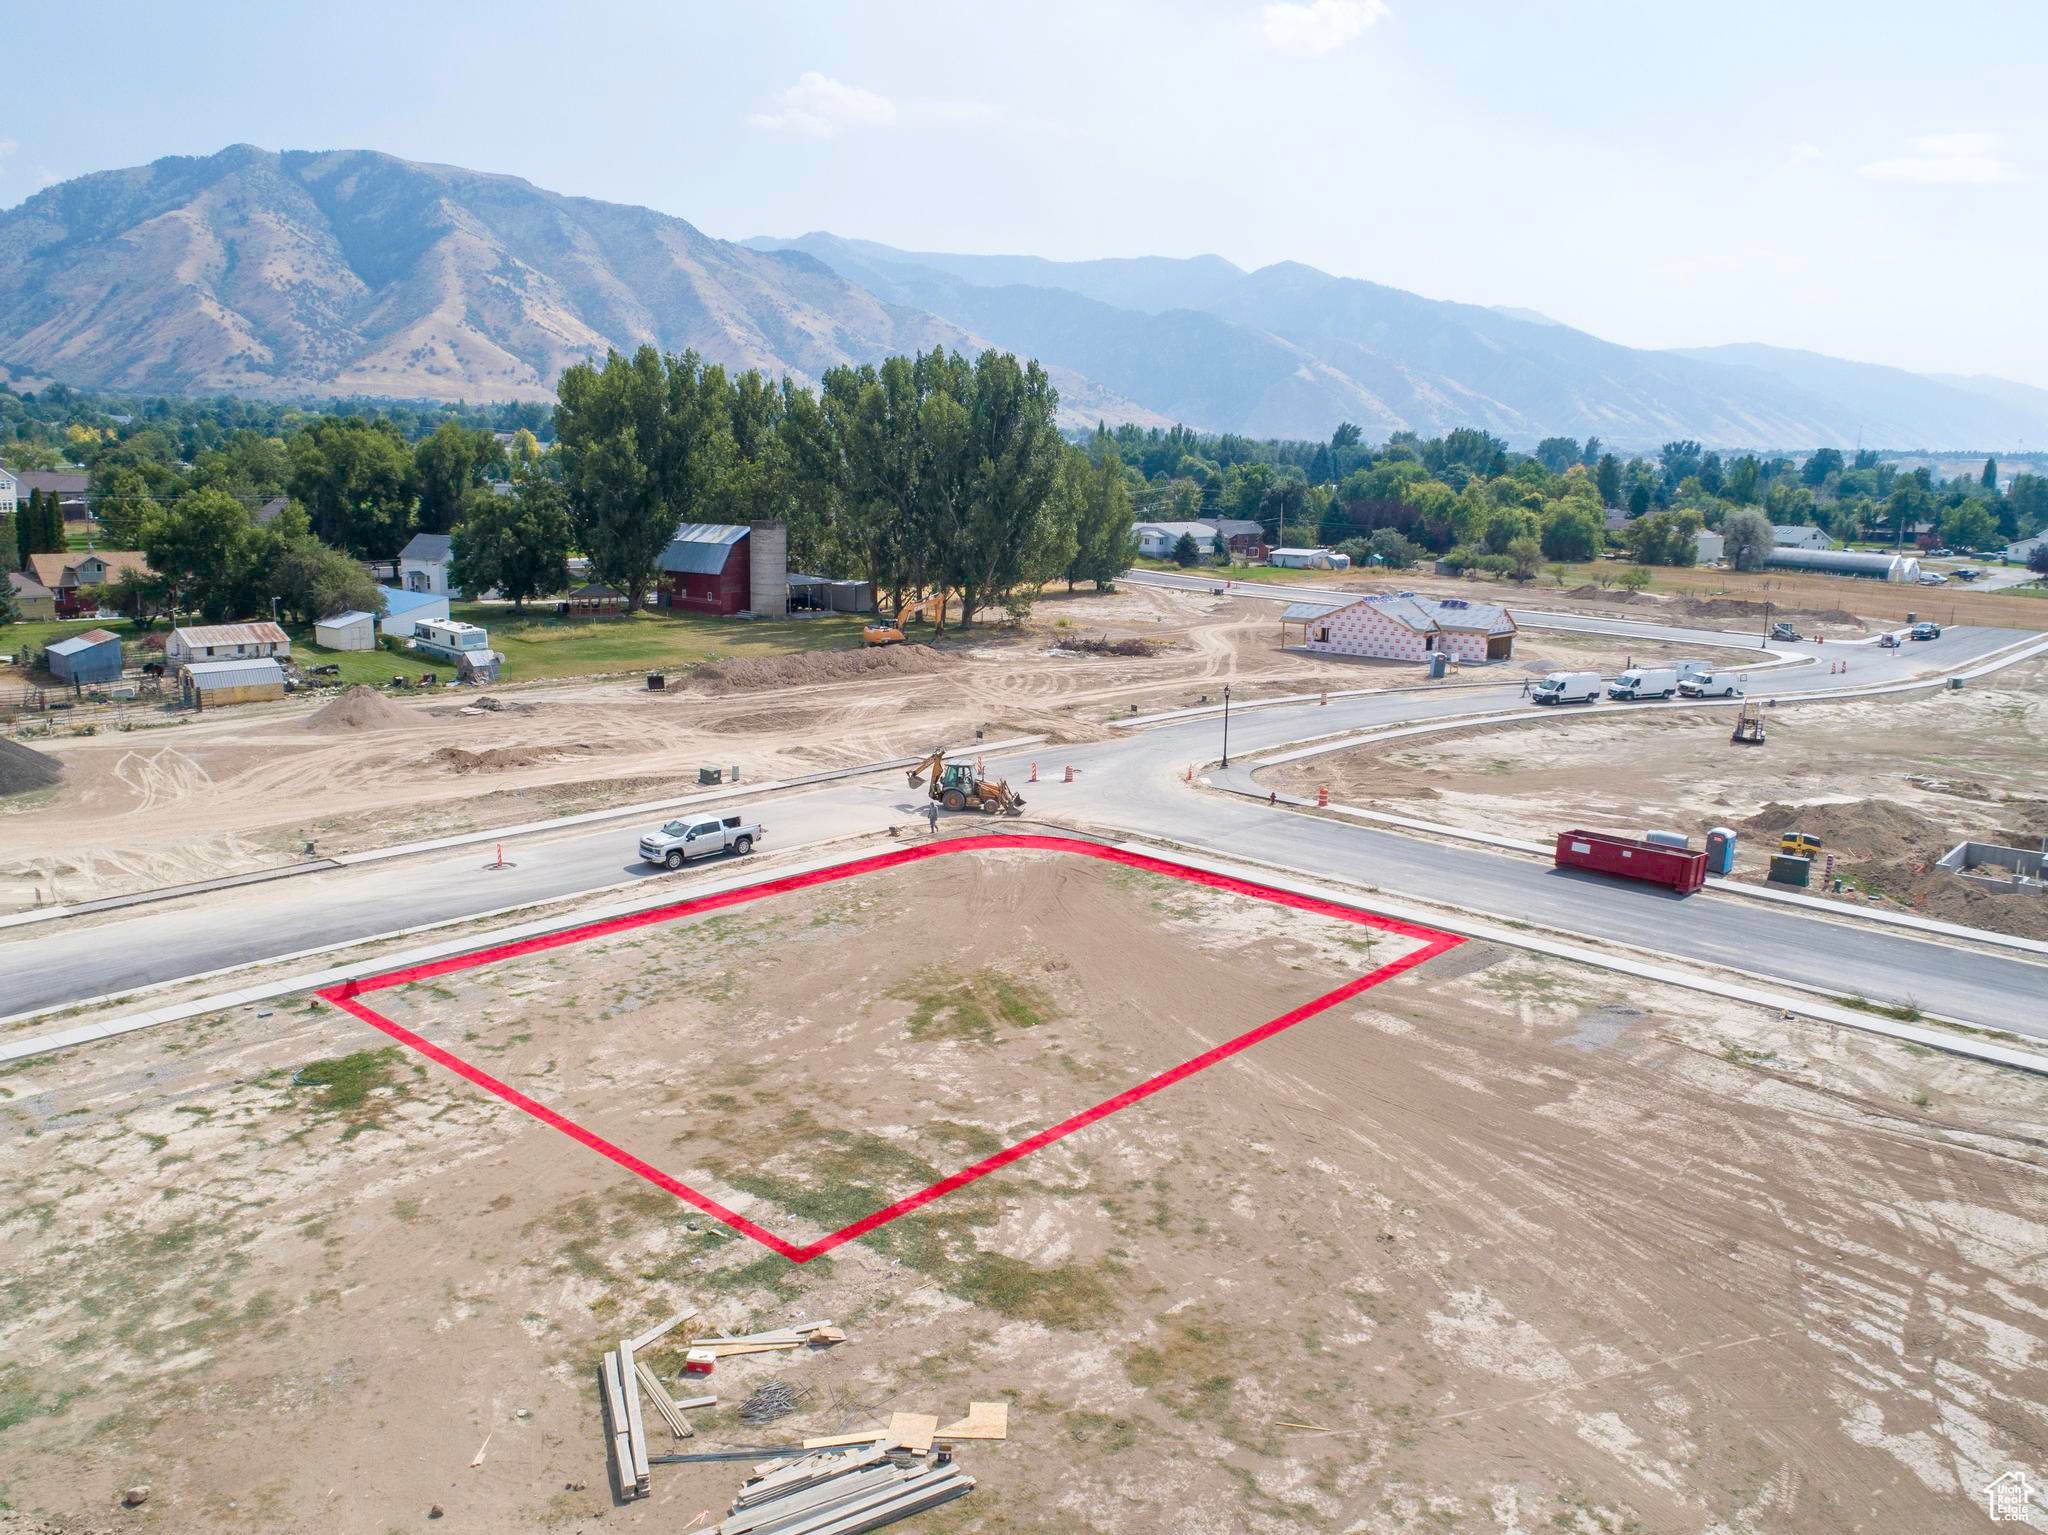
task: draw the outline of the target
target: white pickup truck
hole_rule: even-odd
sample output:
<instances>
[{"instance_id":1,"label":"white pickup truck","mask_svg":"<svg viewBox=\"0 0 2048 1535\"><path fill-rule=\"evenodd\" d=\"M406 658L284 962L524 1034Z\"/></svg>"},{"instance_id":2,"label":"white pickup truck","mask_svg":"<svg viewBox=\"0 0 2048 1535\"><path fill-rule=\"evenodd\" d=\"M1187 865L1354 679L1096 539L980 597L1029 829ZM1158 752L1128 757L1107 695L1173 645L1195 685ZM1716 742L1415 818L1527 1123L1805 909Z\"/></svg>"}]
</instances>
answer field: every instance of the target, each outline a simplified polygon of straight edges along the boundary
<instances>
[{"instance_id":1,"label":"white pickup truck","mask_svg":"<svg viewBox=\"0 0 2048 1535\"><path fill-rule=\"evenodd\" d=\"M671 870L679 869L690 859L729 851L738 856L746 856L766 836L766 828L742 815L705 814L673 820L656 831L641 836L638 853L643 861L662 865Z\"/></svg>"}]
</instances>

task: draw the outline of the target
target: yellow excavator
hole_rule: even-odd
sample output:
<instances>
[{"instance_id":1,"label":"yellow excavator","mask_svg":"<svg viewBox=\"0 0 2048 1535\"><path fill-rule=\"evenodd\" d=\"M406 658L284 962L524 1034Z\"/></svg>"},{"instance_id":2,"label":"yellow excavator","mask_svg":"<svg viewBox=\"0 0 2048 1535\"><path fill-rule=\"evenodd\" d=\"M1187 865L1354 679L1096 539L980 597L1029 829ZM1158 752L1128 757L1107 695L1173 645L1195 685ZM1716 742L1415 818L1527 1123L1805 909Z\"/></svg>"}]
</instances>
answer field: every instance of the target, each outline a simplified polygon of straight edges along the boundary
<instances>
[{"instance_id":1,"label":"yellow excavator","mask_svg":"<svg viewBox=\"0 0 2048 1535\"><path fill-rule=\"evenodd\" d=\"M928 797L950 810L975 810L987 814L1021 815L1024 802L1006 782L980 778L970 765L946 763L943 749L932 753L907 774L909 786L915 788L925 784L929 773Z\"/></svg>"},{"instance_id":2,"label":"yellow excavator","mask_svg":"<svg viewBox=\"0 0 2048 1535\"><path fill-rule=\"evenodd\" d=\"M906 603L901 607L893 620L880 620L863 628L864 643L869 646L882 646L904 642L906 624L923 619L939 624L944 624L947 603L945 593L941 591L924 598Z\"/></svg>"}]
</instances>

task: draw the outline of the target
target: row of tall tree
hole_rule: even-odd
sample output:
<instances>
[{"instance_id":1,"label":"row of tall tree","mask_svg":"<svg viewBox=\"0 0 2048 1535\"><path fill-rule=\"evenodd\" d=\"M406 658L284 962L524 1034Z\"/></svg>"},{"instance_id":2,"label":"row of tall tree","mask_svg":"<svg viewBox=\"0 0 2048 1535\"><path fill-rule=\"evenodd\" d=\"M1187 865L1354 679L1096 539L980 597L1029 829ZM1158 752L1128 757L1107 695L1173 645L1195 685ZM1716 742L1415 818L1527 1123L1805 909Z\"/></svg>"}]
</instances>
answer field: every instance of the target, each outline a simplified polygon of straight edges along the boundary
<instances>
[{"instance_id":1,"label":"row of tall tree","mask_svg":"<svg viewBox=\"0 0 2048 1535\"><path fill-rule=\"evenodd\" d=\"M972 360L943 351L827 371L815 393L787 379L775 385L752 371L733 377L692 353L665 355L647 347L564 372L554 424L570 529L597 578L622 590L636 607L656 579L656 561L682 523L780 520L788 526L792 564L815 573L868 578L890 605L940 592L958 595L964 625L984 606L1021 606L1047 580L1110 582L1134 555L1132 506L1114 450L1094 455L1063 443L1055 423L1057 394L1041 367L992 350ZM481 524L511 521L513 515L482 507L456 531L462 558L486 547ZM543 499L538 488L513 499Z\"/></svg>"}]
</instances>

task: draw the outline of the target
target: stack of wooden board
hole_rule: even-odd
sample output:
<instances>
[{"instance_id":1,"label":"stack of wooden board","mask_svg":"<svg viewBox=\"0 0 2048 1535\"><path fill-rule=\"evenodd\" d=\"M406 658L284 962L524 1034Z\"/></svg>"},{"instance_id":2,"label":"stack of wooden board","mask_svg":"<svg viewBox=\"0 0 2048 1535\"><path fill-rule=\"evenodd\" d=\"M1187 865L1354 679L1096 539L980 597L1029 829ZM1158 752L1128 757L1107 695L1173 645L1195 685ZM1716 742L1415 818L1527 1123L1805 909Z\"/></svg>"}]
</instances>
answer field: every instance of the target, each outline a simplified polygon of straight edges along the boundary
<instances>
[{"instance_id":1,"label":"stack of wooden board","mask_svg":"<svg viewBox=\"0 0 2048 1535\"><path fill-rule=\"evenodd\" d=\"M664 1390L653 1370L637 1357L697 1313L691 1309L675 1315L634 1338L622 1339L617 1348L605 1354L599 1371L605 1406L611 1465L621 1500L630 1501L650 1491L649 1449L642 1407L642 1388L650 1393L662 1418L676 1438L688 1437L692 1431L683 1416L685 1408L714 1404L715 1396L695 1397L679 1403Z\"/></svg>"},{"instance_id":2,"label":"stack of wooden board","mask_svg":"<svg viewBox=\"0 0 2048 1535\"><path fill-rule=\"evenodd\" d=\"M942 1428L936 1415L896 1412L886 1426L802 1440L805 1450L820 1450L863 1445L885 1450L900 1449L915 1454L927 1453L935 1441L980 1440L1006 1440L1008 1402L970 1402L968 1417Z\"/></svg>"},{"instance_id":3,"label":"stack of wooden board","mask_svg":"<svg viewBox=\"0 0 2048 1535\"><path fill-rule=\"evenodd\" d=\"M966 1495L974 1489L975 1479L958 1470L947 1453L926 1461L893 1456L872 1445L761 1465L735 1498L730 1516L715 1527L714 1535L860 1535Z\"/></svg>"}]
</instances>

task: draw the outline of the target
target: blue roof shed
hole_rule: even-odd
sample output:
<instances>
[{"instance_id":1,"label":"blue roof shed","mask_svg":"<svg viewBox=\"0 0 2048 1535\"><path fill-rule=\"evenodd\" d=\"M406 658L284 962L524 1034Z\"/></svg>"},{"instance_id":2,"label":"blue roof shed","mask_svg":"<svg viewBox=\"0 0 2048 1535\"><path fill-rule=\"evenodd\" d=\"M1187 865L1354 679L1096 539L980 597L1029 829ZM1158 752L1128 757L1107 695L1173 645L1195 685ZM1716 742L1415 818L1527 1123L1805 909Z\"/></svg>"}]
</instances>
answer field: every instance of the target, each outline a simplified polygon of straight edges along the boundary
<instances>
[{"instance_id":1,"label":"blue roof shed","mask_svg":"<svg viewBox=\"0 0 2048 1535\"><path fill-rule=\"evenodd\" d=\"M47 666L53 676L66 683L89 685L117 679L121 676L123 667L121 642L118 636L103 629L94 629L47 646Z\"/></svg>"}]
</instances>

